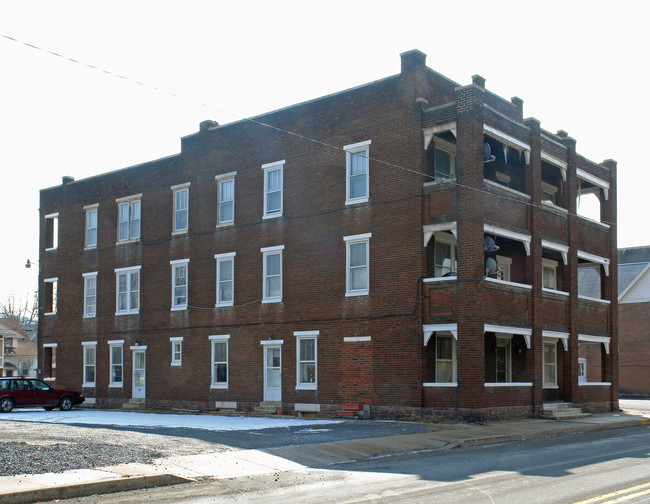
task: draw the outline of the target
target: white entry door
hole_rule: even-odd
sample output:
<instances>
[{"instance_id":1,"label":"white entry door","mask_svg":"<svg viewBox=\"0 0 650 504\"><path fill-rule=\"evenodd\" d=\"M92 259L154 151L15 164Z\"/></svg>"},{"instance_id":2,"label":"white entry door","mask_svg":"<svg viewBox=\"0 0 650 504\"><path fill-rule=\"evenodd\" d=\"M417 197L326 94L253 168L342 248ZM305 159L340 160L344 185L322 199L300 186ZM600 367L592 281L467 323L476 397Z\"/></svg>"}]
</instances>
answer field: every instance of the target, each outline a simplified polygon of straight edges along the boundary
<instances>
[{"instance_id":1,"label":"white entry door","mask_svg":"<svg viewBox=\"0 0 650 504\"><path fill-rule=\"evenodd\" d=\"M265 384L264 389L264 401L281 401L281 346L265 346L264 350L265 354L264 365L264 380Z\"/></svg>"},{"instance_id":2,"label":"white entry door","mask_svg":"<svg viewBox=\"0 0 650 504\"><path fill-rule=\"evenodd\" d=\"M139 398L145 398L146 370L145 363L146 365L145 350L133 350L133 379L132 396L134 399Z\"/></svg>"}]
</instances>

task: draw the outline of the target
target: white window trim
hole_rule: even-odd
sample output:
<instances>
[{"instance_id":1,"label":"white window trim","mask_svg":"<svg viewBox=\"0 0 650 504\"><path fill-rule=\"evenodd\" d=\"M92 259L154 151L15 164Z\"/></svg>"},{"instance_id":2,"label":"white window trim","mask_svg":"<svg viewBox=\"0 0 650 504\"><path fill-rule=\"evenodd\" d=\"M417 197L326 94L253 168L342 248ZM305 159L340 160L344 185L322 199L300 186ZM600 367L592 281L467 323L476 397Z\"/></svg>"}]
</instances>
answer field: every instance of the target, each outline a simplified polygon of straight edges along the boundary
<instances>
[{"instance_id":1,"label":"white window trim","mask_svg":"<svg viewBox=\"0 0 650 504\"><path fill-rule=\"evenodd\" d=\"M260 251L263 255L263 296L262 303L277 303L282 302L283 294L283 256L284 245L261 248ZM280 257L280 295L271 297L267 295L266 289L267 271L267 257L270 255L274 255L279 253Z\"/></svg>"},{"instance_id":2,"label":"white window trim","mask_svg":"<svg viewBox=\"0 0 650 504\"><path fill-rule=\"evenodd\" d=\"M449 236L449 234L442 232L433 233L437 244L439 242L450 246L450 260L451 264L455 266L452 271L457 273L457 240L455 234L453 236ZM434 276L435 274L435 270L437 266L437 260L435 248L434 251ZM435 276L432 278L451 278L457 281L457 276L446 277L442 276L439 277Z\"/></svg>"},{"instance_id":3,"label":"white window trim","mask_svg":"<svg viewBox=\"0 0 650 504\"><path fill-rule=\"evenodd\" d=\"M86 342L82 342L83 356L83 374L82 387L86 387L91 388L96 386L97 372L97 341L90 341ZM86 348L95 348L95 362L93 366L95 370L95 381L91 382L86 382L86 369L87 365L86 356Z\"/></svg>"},{"instance_id":4,"label":"white window trim","mask_svg":"<svg viewBox=\"0 0 650 504\"><path fill-rule=\"evenodd\" d=\"M568 258L569 246L554 242L542 239L541 244L542 248L546 248L561 253L564 265L568 265Z\"/></svg>"},{"instance_id":5,"label":"white window trim","mask_svg":"<svg viewBox=\"0 0 650 504\"><path fill-rule=\"evenodd\" d=\"M47 377L43 377L43 381L55 381L56 379L56 350L58 346L58 343L45 343L41 346L44 348L53 348L53 365L52 367L54 376Z\"/></svg>"},{"instance_id":6,"label":"white window trim","mask_svg":"<svg viewBox=\"0 0 650 504\"><path fill-rule=\"evenodd\" d=\"M544 346L554 346L554 361L553 363L555 371L555 379L554 383L546 383L545 369L546 367L546 362L543 358L542 367L543 374L542 379L542 385L543 389L558 389L558 383L557 346L557 339L544 339L542 343L542 355L545 355L544 350Z\"/></svg>"},{"instance_id":7,"label":"white window trim","mask_svg":"<svg viewBox=\"0 0 650 504\"><path fill-rule=\"evenodd\" d=\"M294 334L296 338L296 390L317 390L318 386L318 342L319 330L313 331L295 331ZM315 379L315 383L300 383L300 367L301 363L300 354L300 343L304 340L314 340L314 357Z\"/></svg>"},{"instance_id":8,"label":"white window trim","mask_svg":"<svg viewBox=\"0 0 650 504\"><path fill-rule=\"evenodd\" d=\"M345 204L348 205L364 203L369 201L369 189L370 167L370 160L369 147L372 141L368 140L352 144L347 145L342 148L346 153L346 199ZM366 192L365 197L351 198L350 195L350 172L351 168L350 161L350 155L364 150L367 151Z\"/></svg>"},{"instance_id":9,"label":"white window trim","mask_svg":"<svg viewBox=\"0 0 650 504\"><path fill-rule=\"evenodd\" d=\"M53 236L52 235L53 242L52 247L48 247L44 250L49 251L58 249L59 227L59 212L55 212L57 213L48 214L44 216L45 221L49 220L53 220ZM46 228L47 230L47 223Z\"/></svg>"},{"instance_id":10,"label":"white window trim","mask_svg":"<svg viewBox=\"0 0 650 504\"><path fill-rule=\"evenodd\" d=\"M119 316L139 313L141 292L142 288L142 281L141 274L139 274L138 289L138 309L134 310L130 308L130 273L136 271L140 272L142 266L138 265L138 266L119 268L115 268L116 282L116 292L115 290L116 298L115 297L116 305L116 311L115 315ZM127 310L121 311L118 310L119 304L119 274L123 273L129 274L127 278L129 281L127 281L127 303L129 307Z\"/></svg>"},{"instance_id":11,"label":"white window trim","mask_svg":"<svg viewBox=\"0 0 650 504\"><path fill-rule=\"evenodd\" d=\"M519 241L523 244L526 251L526 255L530 255L532 237L530 235L513 231L497 226L486 224L484 224L484 232L487 233Z\"/></svg>"},{"instance_id":12,"label":"white window trim","mask_svg":"<svg viewBox=\"0 0 650 504\"><path fill-rule=\"evenodd\" d=\"M553 291L557 290L557 270L559 263L553 259L542 258L542 287ZM544 279L544 268L553 268L554 282L553 280L554 287L546 287L543 285Z\"/></svg>"},{"instance_id":13,"label":"white window trim","mask_svg":"<svg viewBox=\"0 0 650 504\"><path fill-rule=\"evenodd\" d=\"M581 250L577 250L577 257L584 260L602 265L604 269L606 276L609 276L609 271L610 259L609 259L593 254Z\"/></svg>"},{"instance_id":14,"label":"white window trim","mask_svg":"<svg viewBox=\"0 0 650 504\"><path fill-rule=\"evenodd\" d=\"M436 149L447 153L450 157L450 177L438 179L436 176L435 165L435 159L434 162L434 180L437 182L455 180L456 176L455 171L456 145L450 142L448 142L438 137L434 137L434 152ZM434 156L435 158L435 151Z\"/></svg>"},{"instance_id":15,"label":"white window trim","mask_svg":"<svg viewBox=\"0 0 650 504\"><path fill-rule=\"evenodd\" d=\"M531 348L532 329L515 327L509 326L503 326L491 324L484 324L484 333L491 332L495 333L497 338L510 338L514 335L520 335L524 337L526 344L527 349Z\"/></svg>"},{"instance_id":16,"label":"white window trim","mask_svg":"<svg viewBox=\"0 0 650 504\"><path fill-rule=\"evenodd\" d=\"M367 233L363 234L354 235L342 237L346 244L346 297L369 295L370 281L370 272L369 243L372 233ZM366 243L366 263L367 285L365 289L351 290L350 285L350 246L354 244L358 244L360 243Z\"/></svg>"},{"instance_id":17,"label":"white window trim","mask_svg":"<svg viewBox=\"0 0 650 504\"><path fill-rule=\"evenodd\" d=\"M230 226L234 225L235 219L235 204L236 186L235 179L238 171L236 171L214 176L217 183L217 227L223 227ZM233 189L232 206L233 204L232 218L231 220L223 221L221 219L221 214L220 210L221 202L221 184L230 180L232 180L233 185Z\"/></svg>"},{"instance_id":18,"label":"white window trim","mask_svg":"<svg viewBox=\"0 0 650 504\"><path fill-rule=\"evenodd\" d=\"M541 159L546 162L550 164L554 165L560 169L563 181L566 181L567 177L567 171L568 165L566 161L563 161L551 155L544 151L541 151Z\"/></svg>"},{"instance_id":19,"label":"white window trim","mask_svg":"<svg viewBox=\"0 0 650 504\"><path fill-rule=\"evenodd\" d=\"M610 354L610 343L611 339L610 337L590 335L584 334L578 334L578 341L588 342L595 343L602 343L605 348L606 354Z\"/></svg>"},{"instance_id":20,"label":"white window trim","mask_svg":"<svg viewBox=\"0 0 650 504\"><path fill-rule=\"evenodd\" d=\"M457 345L458 339L457 334L457 330L443 330L434 332L439 333L446 332L451 334L453 338L452 357L452 378L456 379L450 382L433 382L435 385L443 387L453 387L457 386L458 374L457 366L458 366L458 353ZM436 341L435 352L435 357L436 367L437 369L438 361L437 342ZM450 337L449 336L442 334L438 336Z\"/></svg>"},{"instance_id":21,"label":"white window trim","mask_svg":"<svg viewBox=\"0 0 650 504\"><path fill-rule=\"evenodd\" d=\"M109 388L124 388L124 340L110 340L106 343L109 345ZM113 367L113 359L112 348L114 347L120 347L122 350L122 363L120 364L122 368L122 382L112 382L113 375L112 371Z\"/></svg>"},{"instance_id":22,"label":"white window trim","mask_svg":"<svg viewBox=\"0 0 650 504\"><path fill-rule=\"evenodd\" d=\"M261 165L263 171L264 183L263 219L270 219L284 216L283 215L284 185L284 166L287 161L283 160ZM269 213L267 209L267 201L268 189L267 176L268 172L278 170L280 171L280 209Z\"/></svg>"},{"instance_id":23,"label":"white window trim","mask_svg":"<svg viewBox=\"0 0 650 504\"><path fill-rule=\"evenodd\" d=\"M584 383L588 383L587 378L587 359L585 358L578 358L578 385L580 385ZM583 363L584 365L584 375L580 376L580 364Z\"/></svg>"},{"instance_id":24,"label":"white window trim","mask_svg":"<svg viewBox=\"0 0 650 504\"><path fill-rule=\"evenodd\" d=\"M189 266L190 259L189 258L185 259L173 260L169 262L172 267L171 280L171 311L176 311L187 310L189 302ZM175 301L175 272L178 267L183 267L183 265L186 269L185 301L185 304L176 304Z\"/></svg>"},{"instance_id":25,"label":"white window trim","mask_svg":"<svg viewBox=\"0 0 650 504\"><path fill-rule=\"evenodd\" d=\"M229 307L234 306L234 288L235 284L234 273L235 272L234 265L234 261L236 256L236 252L231 252L229 253L215 254L216 266L216 300L215 307ZM232 300L228 301L219 301L219 289L221 281L220 276L220 263L223 261L232 261L232 273L231 271L232 279Z\"/></svg>"},{"instance_id":26,"label":"white window trim","mask_svg":"<svg viewBox=\"0 0 650 504\"><path fill-rule=\"evenodd\" d=\"M548 339L558 339L562 341L563 347L566 352L568 349L569 333L547 330L542 330L542 337Z\"/></svg>"},{"instance_id":27,"label":"white window trim","mask_svg":"<svg viewBox=\"0 0 650 504\"><path fill-rule=\"evenodd\" d=\"M142 193L124 197L116 198L117 210L118 213L117 218L117 239L116 244L121 244L132 243L140 241L142 234ZM131 233L131 227L132 223L131 214L131 208L129 208L129 222L128 233L129 237L120 241L119 235L119 231L120 219L119 221L120 204L125 203L129 203L129 207L133 201L140 201L140 232L138 237L132 238L130 237Z\"/></svg>"},{"instance_id":28,"label":"white window trim","mask_svg":"<svg viewBox=\"0 0 650 504\"><path fill-rule=\"evenodd\" d=\"M183 234L188 233L189 227L189 189L191 182L175 185L170 188L173 193L173 210L172 235ZM182 228L176 228L177 220L176 216L177 212L177 204L176 197L177 193L183 191L187 191L187 207L185 210L187 217L186 227Z\"/></svg>"},{"instance_id":29,"label":"white window trim","mask_svg":"<svg viewBox=\"0 0 650 504\"><path fill-rule=\"evenodd\" d=\"M230 374L229 351L229 344L230 334L224 335L210 335L209 337L211 353L211 382L210 389L228 389L229 385ZM215 361L214 348L214 342L226 342L226 354L227 376L227 381L223 382L215 383L214 368Z\"/></svg>"},{"instance_id":30,"label":"white window trim","mask_svg":"<svg viewBox=\"0 0 650 504\"><path fill-rule=\"evenodd\" d=\"M610 186L608 182L593 175L579 168L576 171L576 176L580 179L584 180L603 190L605 200L608 200L608 194Z\"/></svg>"},{"instance_id":31,"label":"white window trim","mask_svg":"<svg viewBox=\"0 0 650 504\"><path fill-rule=\"evenodd\" d=\"M169 339L172 345L171 366L182 366L182 346L184 338L182 337L170 337ZM180 344L180 359L175 359L175 355L174 348L175 344Z\"/></svg>"},{"instance_id":32,"label":"white window trim","mask_svg":"<svg viewBox=\"0 0 650 504\"><path fill-rule=\"evenodd\" d=\"M84 283L83 311L83 318L96 318L97 314L97 310L98 302L97 304L98 282L98 273L96 270L95 272L83 273L82 276ZM94 277L95 281L95 311L92 315L87 313L87 286L86 279Z\"/></svg>"},{"instance_id":33,"label":"white window trim","mask_svg":"<svg viewBox=\"0 0 650 504\"><path fill-rule=\"evenodd\" d=\"M458 340L458 333L457 324L453 323L454 324L435 324L423 325L424 343L425 348L428 343L434 332L449 332L453 335L456 340Z\"/></svg>"},{"instance_id":34,"label":"white window trim","mask_svg":"<svg viewBox=\"0 0 650 504\"><path fill-rule=\"evenodd\" d=\"M99 217L98 213L99 203L88 205L83 207L85 211L85 218L84 241L84 250L96 249L99 238L98 227L99 221ZM96 226L94 228L96 232L95 243L94 245L88 245L88 232L90 228L88 226L88 218L89 212L94 212L92 211L96 212L97 218Z\"/></svg>"},{"instance_id":35,"label":"white window trim","mask_svg":"<svg viewBox=\"0 0 650 504\"><path fill-rule=\"evenodd\" d=\"M53 286L53 293L52 306L53 310L49 312L44 313L44 316L56 315L58 307L58 277L54 277L52 278L48 278L44 279L43 283L49 283L56 284L56 286Z\"/></svg>"},{"instance_id":36,"label":"white window trim","mask_svg":"<svg viewBox=\"0 0 650 504\"><path fill-rule=\"evenodd\" d=\"M457 238L457 221L451 221L453 222L441 223L442 224L423 225L424 241L423 246L426 248L431 239L436 233L445 231L449 231Z\"/></svg>"}]
</instances>

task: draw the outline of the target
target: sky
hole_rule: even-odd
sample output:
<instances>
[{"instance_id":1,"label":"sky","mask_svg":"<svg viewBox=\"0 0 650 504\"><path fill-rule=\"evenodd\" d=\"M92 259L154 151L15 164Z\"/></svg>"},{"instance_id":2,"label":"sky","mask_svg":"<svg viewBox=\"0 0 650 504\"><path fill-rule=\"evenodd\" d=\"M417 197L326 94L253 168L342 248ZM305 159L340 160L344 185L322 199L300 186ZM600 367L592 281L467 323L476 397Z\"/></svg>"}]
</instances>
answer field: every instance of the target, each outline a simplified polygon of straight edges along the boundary
<instances>
[{"instance_id":1,"label":"sky","mask_svg":"<svg viewBox=\"0 0 650 504\"><path fill-rule=\"evenodd\" d=\"M39 190L61 184L62 176L73 176L77 180L179 153L181 137L197 132L201 121L209 119L225 124L400 73L400 53L416 48L427 55L427 66L463 85L471 84L474 73L486 78L486 89L506 99L517 96L524 101L524 117L535 117L547 131L566 130L577 142L578 153L597 163L609 158L618 161L618 247L650 245L650 229L644 218L648 211L647 121L650 105L645 88L650 73L647 56L650 45L646 24L648 7L645 1L555 0L532 2L498 0L428 1L247 1L60 1L0 0L0 203L3 244L0 250L0 303L29 300L37 288L38 268L25 269L25 261L38 262ZM643 88L639 93L629 90L637 84Z\"/></svg>"}]
</instances>

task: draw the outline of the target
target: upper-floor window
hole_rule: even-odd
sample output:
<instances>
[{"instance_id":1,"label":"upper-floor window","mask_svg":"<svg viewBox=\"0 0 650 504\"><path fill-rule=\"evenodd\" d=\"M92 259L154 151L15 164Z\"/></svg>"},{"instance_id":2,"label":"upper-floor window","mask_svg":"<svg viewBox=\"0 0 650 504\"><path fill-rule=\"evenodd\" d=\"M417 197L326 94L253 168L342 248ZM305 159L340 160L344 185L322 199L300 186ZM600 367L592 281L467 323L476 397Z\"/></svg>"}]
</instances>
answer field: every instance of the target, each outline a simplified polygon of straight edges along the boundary
<instances>
[{"instance_id":1,"label":"upper-floor window","mask_svg":"<svg viewBox=\"0 0 650 504\"><path fill-rule=\"evenodd\" d=\"M225 225L234 223L234 211L235 189L235 180L236 172L232 172L224 175L218 175L215 177L218 181L218 225Z\"/></svg>"},{"instance_id":2,"label":"upper-floor window","mask_svg":"<svg viewBox=\"0 0 650 504\"><path fill-rule=\"evenodd\" d=\"M172 310L178 310L187 309L188 303L188 267L189 259L170 261L172 268Z\"/></svg>"},{"instance_id":3,"label":"upper-floor window","mask_svg":"<svg viewBox=\"0 0 650 504\"><path fill-rule=\"evenodd\" d=\"M86 211L85 230L85 248L93 248L97 246L97 239L98 217L98 204L97 204L84 207Z\"/></svg>"},{"instance_id":4,"label":"upper-floor window","mask_svg":"<svg viewBox=\"0 0 650 504\"><path fill-rule=\"evenodd\" d=\"M234 260L236 253L231 253L219 254L215 255L217 271L217 277L216 282L217 286L216 301L216 306L233 306L234 300Z\"/></svg>"},{"instance_id":5,"label":"upper-floor window","mask_svg":"<svg viewBox=\"0 0 650 504\"><path fill-rule=\"evenodd\" d=\"M264 218L268 218L281 216L283 212L283 168L285 161L284 160L262 165L264 172Z\"/></svg>"},{"instance_id":6,"label":"upper-floor window","mask_svg":"<svg viewBox=\"0 0 650 504\"><path fill-rule=\"evenodd\" d=\"M116 277L116 315L139 313L140 287L140 266L115 269Z\"/></svg>"},{"instance_id":7,"label":"upper-floor window","mask_svg":"<svg viewBox=\"0 0 650 504\"><path fill-rule=\"evenodd\" d=\"M97 298L97 272L83 273L84 285L84 318L91 318L96 316Z\"/></svg>"},{"instance_id":8,"label":"upper-floor window","mask_svg":"<svg viewBox=\"0 0 650 504\"><path fill-rule=\"evenodd\" d=\"M437 233L435 236L434 258L435 266L434 277L441 277L450 276L457 271L456 250L456 239L451 233Z\"/></svg>"},{"instance_id":9,"label":"upper-floor window","mask_svg":"<svg viewBox=\"0 0 650 504\"><path fill-rule=\"evenodd\" d=\"M370 232L366 234L343 237L346 244L346 296L367 295L369 292L369 240L372 236Z\"/></svg>"},{"instance_id":10,"label":"upper-floor window","mask_svg":"<svg viewBox=\"0 0 650 504\"><path fill-rule=\"evenodd\" d=\"M369 146L372 142L370 140L344 146L346 153L346 204L351 204L367 202L369 198Z\"/></svg>"},{"instance_id":11,"label":"upper-floor window","mask_svg":"<svg viewBox=\"0 0 650 504\"><path fill-rule=\"evenodd\" d=\"M48 278L44 280L44 295L43 304L45 315L52 315L56 314L57 310L58 284L58 278Z\"/></svg>"},{"instance_id":12,"label":"upper-floor window","mask_svg":"<svg viewBox=\"0 0 650 504\"><path fill-rule=\"evenodd\" d=\"M52 250L58 248L59 222L59 213L53 213L45 216L45 246L46 250Z\"/></svg>"},{"instance_id":13,"label":"upper-floor window","mask_svg":"<svg viewBox=\"0 0 650 504\"><path fill-rule=\"evenodd\" d=\"M173 233L182 233L187 232L188 228L189 212L189 187L190 183L180 184L181 185L172 186L174 207L173 228Z\"/></svg>"},{"instance_id":14,"label":"upper-floor window","mask_svg":"<svg viewBox=\"0 0 650 504\"><path fill-rule=\"evenodd\" d=\"M558 188L555 186L545 182L542 182L542 202L549 203L555 205L557 204L557 196Z\"/></svg>"},{"instance_id":15,"label":"upper-floor window","mask_svg":"<svg viewBox=\"0 0 650 504\"><path fill-rule=\"evenodd\" d=\"M542 286L543 288L557 290L557 276L556 274L557 270L558 262L550 259L542 258L542 273L543 271Z\"/></svg>"},{"instance_id":16,"label":"upper-floor window","mask_svg":"<svg viewBox=\"0 0 650 504\"><path fill-rule=\"evenodd\" d=\"M141 194L117 199L118 207L118 242L121 242L139 239L141 230Z\"/></svg>"},{"instance_id":17,"label":"upper-floor window","mask_svg":"<svg viewBox=\"0 0 650 504\"><path fill-rule=\"evenodd\" d=\"M281 246L262 248L263 258L263 303L282 302L282 253L284 245Z\"/></svg>"}]
</instances>

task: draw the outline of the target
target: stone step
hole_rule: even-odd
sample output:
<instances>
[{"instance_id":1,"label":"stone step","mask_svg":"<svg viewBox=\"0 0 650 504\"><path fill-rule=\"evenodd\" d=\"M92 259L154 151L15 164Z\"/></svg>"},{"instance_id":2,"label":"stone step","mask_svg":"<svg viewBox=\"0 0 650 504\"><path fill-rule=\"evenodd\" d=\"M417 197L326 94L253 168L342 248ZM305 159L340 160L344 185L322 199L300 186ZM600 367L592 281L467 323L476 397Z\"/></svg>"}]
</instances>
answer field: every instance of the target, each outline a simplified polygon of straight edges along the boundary
<instances>
[{"instance_id":1,"label":"stone step","mask_svg":"<svg viewBox=\"0 0 650 504\"><path fill-rule=\"evenodd\" d=\"M587 413L583 413L581 409L573 407L572 403L564 402L558 402L556 403L545 403L543 406L543 411L542 418L549 419L558 420L582 418L591 415Z\"/></svg>"}]
</instances>

